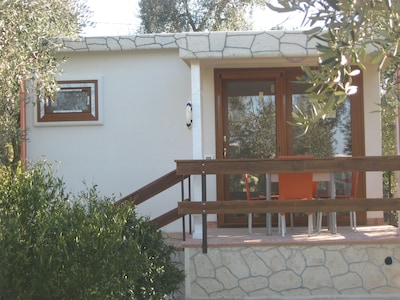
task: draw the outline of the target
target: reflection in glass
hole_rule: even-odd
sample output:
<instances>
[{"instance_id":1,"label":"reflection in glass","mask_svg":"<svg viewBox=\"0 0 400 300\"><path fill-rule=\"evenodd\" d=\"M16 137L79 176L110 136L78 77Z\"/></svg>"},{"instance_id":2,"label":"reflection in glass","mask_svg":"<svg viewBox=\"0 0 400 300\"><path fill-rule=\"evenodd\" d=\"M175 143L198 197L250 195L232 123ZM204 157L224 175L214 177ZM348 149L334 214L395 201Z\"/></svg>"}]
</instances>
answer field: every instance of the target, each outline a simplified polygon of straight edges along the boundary
<instances>
[{"instance_id":1,"label":"reflection in glass","mask_svg":"<svg viewBox=\"0 0 400 300\"><path fill-rule=\"evenodd\" d=\"M317 124L309 128L306 134L304 134L304 129L295 126L293 127L294 143L294 155L306 154L310 154L316 157L330 157L336 155L352 155L352 140L350 108L350 100L346 98L345 102L338 106L335 112L329 115L324 120L319 120ZM296 112L297 108L306 112L311 110L311 101L307 94L304 92L308 86L302 83L292 83L293 88L292 101L292 111Z\"/></svg>"},{"instance_id":2,"label":"reflection in glass","mask_svg":"<svg viewBox=\"0 0 400 300\"><path fill-rule=\"evenodd\" d=\"M275 94L275 80L266 81L234 81L228 83L228 108L229 158L271 158L276 156L276 117ZM230 175L230 199L246 199L246 192L243 174ZM262 174L249 174L249 181L251 196L265 194L265 176Z\"/></svg>"},{"instance_id":3,"label":"reflection in glass","mask_svg":"<svg viewBox=\"0 0 400 300\"><path fill-rule=\"evenodd\" d=\"M274 88L274 81L262 81L258 82L234 82L228 83L228 124L230 152L229 158L268 158L275 157L276 153L276 114Z\"/></svg>"}]
</instances>

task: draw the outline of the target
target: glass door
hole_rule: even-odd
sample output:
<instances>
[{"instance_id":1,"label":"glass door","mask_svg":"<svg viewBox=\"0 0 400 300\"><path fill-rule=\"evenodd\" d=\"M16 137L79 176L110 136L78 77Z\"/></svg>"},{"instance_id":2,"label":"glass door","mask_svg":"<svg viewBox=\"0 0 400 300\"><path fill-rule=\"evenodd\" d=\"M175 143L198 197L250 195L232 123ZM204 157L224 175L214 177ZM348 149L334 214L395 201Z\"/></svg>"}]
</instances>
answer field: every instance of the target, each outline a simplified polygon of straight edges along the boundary
<instances>
[{"instance_id":1,"label":"glass door","mask_svg":"<svg viewBox=\"0 0 400 300\"><path fill-rule=\"evenodd\" d=\"M304 128L293 126L288 126L287 131L288 141L293 141L287 144L288 152L294 155L311 155L314 157L330 157L338 155L352 156L352 135L350 99L346 99L344 103L308 129L305 134ZM296 80L297 75L301 74L292 73L287 75L287 90L288 98L292 100L287 102L287 115L290 119L291 114L309 114L313 109L311 99L306 91L310 86ZM336 194L343 194L343 183L345 178L351 179L351 171L344 173L339 173L335 174L336 180ZM302 213L294 213L296 225L307 225L307 215ZM317 187L319 195L328 195L328 182L318 182ZM341 219L348 219L349 213L343 213L339 212L337 216ZM326 223L324 214L324 223Z\"/></svg>"},{"instance_id":2,"label":"glass door","mask_svg":"<svg viewBox=\"0 0 400 300\"><path fill-rule=\"evenodd\" d=\"M364 155L364 145L362 109L362 95L349 99L334 112L304 133L303 129L290 125L293 120L291 115L299 109L306 111L310 109L312 103L306 92L307 85L298 81L296 77L302 75L300 67L283 69L223 69L215 71L216 103L216 159L266 158L274 158L280 155L312 155L316 157L329 157L340 154L357 156ZM217 176L217 198L227 200L247 200L244 173L223 176ZM248 179L251 197L265 195L265 174L249 174ZM233 215L218 215L218 226L244 226L247 222L247 215L243 214ZM255 226L265 224L265 215L253 215L253 222ZM295 225L302 225L307 223L307 218L299 213L295 220ZM365 193L364 180L360 176L359 193L360 197ZM272 185L272 193L278 194L278 185L275 181ZM347 224L347 216L342 221ZM364 216L359 217L360 222Z\"/></svg>"},{"instance_id":3,"label":"glass door","mask_svg":"<svg viewBox=\"0 0 400 300\"><path fill-rule=\"evenodd\" d=\"M276 98L275 94L276 84L275 79L259 79L252 81L233 81L227 82L227 96L228 126L226 136L228 146L226 156L226 158L236 159L239 158L271 158L276 156ZM246 186L243 174L235 174L233 175L228 175L226 179L230 183L226 186L229 199L246 199ZM265 195L265 174L248 174L248 187L252 197L257 197L261 195ZM236 222L248 216L243 215L227 215L225 219L228 222ZM265 218L265 214L255 215L253 217L253 222L258 223L263 223Z\"/></svg>"},{"instance_id":4,"label":"glass door","mask_svg":"<svg viewBox=\"0 0 400 300\"><path fill-rule=\"evenodd\" d=\"M253 158L273 158L277 156L277 120L278 110L282 111L282 106L277 104L278 95L280 95L281 83L281 72L265 72L237 78L226 78L222 83L222 109L225 115L222 127L222 158L230 159ZM237 200L247 200L245 174L224 175L220 180L223 190L222 194L224 199ZM266 187L265 182L265 174L248 174L248 185L251 197L265 196ZM218 216L225 225L234 226L247 222L247 215L243 214ZM265 224L265 214L255 215L253 217L253 224Z\"/></svg>"}]
</instances>

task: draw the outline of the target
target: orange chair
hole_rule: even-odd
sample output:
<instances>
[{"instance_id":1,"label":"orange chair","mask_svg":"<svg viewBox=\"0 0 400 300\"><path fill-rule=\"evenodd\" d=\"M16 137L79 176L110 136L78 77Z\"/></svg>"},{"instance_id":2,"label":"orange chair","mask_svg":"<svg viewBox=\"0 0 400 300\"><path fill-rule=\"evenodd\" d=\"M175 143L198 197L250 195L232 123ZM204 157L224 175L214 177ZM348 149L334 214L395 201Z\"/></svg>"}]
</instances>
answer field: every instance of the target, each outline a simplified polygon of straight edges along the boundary
<instances>
[{"instance_id":1,"label":"orange chair","mask_svg":"<svg viewBox=\"0 0 400 300\"><path fill-rule=\"evenodd\" d=\"M313 174L309 172L304 173L279 173L279 200L313 200L313 189L314 185L313 180ZM284 237L286 233L286 223L285 212L281 212L279 217L281 234ZM310 236L313 230L313 213L308 211L308 235Z\"/></svg>"}]
</instances>

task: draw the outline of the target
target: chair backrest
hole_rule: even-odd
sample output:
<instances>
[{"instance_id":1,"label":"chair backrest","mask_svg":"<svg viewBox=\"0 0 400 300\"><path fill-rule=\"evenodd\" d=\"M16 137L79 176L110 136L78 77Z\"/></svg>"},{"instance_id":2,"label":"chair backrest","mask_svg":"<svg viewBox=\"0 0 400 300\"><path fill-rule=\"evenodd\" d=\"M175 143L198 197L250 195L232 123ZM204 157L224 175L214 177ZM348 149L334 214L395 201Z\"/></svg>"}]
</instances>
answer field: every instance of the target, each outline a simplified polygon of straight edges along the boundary
<instances>
[{"instance_id":1,"label":"chair backrest","mask_svg":"<svg viewBox=\"0 0 400 300\"><path fill-rule=\"evenodd\" d=\"M298 199L313 199L313 173L279 173L279 200Z\"/></svg>"},{"instance_id":2,"label":"chair backrest","mask_svg":"<svg viewBox=\"0 0 400 300\"><path fill-rule=\"evenodd\" d=\"M302 173L280 173L278 177L279 177L279 200L298 199L313 199L313 191L315 188L313 181L313 176L312 172L306 172ZM296 156L279 156L279 158L312 158L312 156L306 155L300 155Z\"/></svg>"},{"instance_id":3,"label":"chair backrest","mask_svg":"<svg viewBox=\"0 0 400 300\"><path fill-rule=\"evenodd\" d=\"M352 182L351 193L351 197L356 198L357 194L358 185L359 177L359 172L352 172Z\"/></svg>"},{"instance_id":4,"label":"chair backrest","mask_svg":"<svg viewBox=\"0 0 400 300\"><path fill-rule=\"evenodd\" d=\"M344 178L343 177L338 179L336 183L339 183L339 188L337 188L337 193L336 197L339 198L356 198L358 186L359 176L359 172L355 171L357 172L346 172L340 173Z\"/></svg>"},{"instance_id":5,"label":"chair backrest","mask_svg":"<svg viewBox=\"0 0 400 300\"><path fill-rule=\"evenodd\" d=\"M349 193L346 194L341 197L352 198L356 198L358 185L359 177L359 172L352 172L351 175L351 181L349 178L348 181L351 185Z\"/></svg>"},{"instance_id":6,"label":"chair backrest","mask_svg":"<svg viewBox=\"0 0 400 300\"><path fill-rule=\"evenodd\" d=\"M351 183L351 186L350 193L348 193L344 195L337 195L337 197L352 198L356 198L357 194L358 185L359 179L359 172L357 171L355 171L351 173L351 180L348 178L344 179L349 183ZM351 155L335 155L335 157L351 157Z\"/></svg>"},{"instance_id":7,"label":"chair backrest","mask_svg":"<svg viewBox=\"0 0 400 300\"><path fill-rule=\"evenodd\" d=\"M246 195L247 200L265 200L266 198L266 196L262 194L262 193L256 196L252 196L251 193L252 192L251 183L255 184L254 185L254 192L257 192L257 186L259 182L259 177L257 176L251 175L247 173L245 173L244 175L243 173L244 181L245 181ZM276 196L271 196L272 198L276 198Z\"/></svg>"}]
</instances>

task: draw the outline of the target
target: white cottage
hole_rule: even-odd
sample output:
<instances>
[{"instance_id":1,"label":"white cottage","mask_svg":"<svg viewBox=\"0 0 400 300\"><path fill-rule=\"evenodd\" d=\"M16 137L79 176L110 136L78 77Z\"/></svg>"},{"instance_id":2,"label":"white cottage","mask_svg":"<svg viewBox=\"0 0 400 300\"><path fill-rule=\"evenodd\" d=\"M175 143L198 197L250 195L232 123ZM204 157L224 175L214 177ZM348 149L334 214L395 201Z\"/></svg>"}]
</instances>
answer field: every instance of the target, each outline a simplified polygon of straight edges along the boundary
<instances>
[{"instance_id":1,"label":"white cottage","mask_svg":"<svg viewBox=\"0 0 400 300\"><path fill-rule=\"evenodd\" d=\"M60 91L55 100L48 100L38 106L28 105L26 115L28 131L27 153L30 160L45 159L51 162L60 162L59 171L72 191L84 189L83 183L97 184L100 191L107 195L115 194L118 200L176 169L176 160L243 158L273 158L284 155L310 155L321 157L340 155L365 156L381 156L380 113L375 113L379 99L379 78L376 66L370 66L356 79L360 90L317 127L311 135L300 135L289 123L292 111L307 104L307 86L296 81L303 65L314 66L318 60L314 42L301 32L287 31L267 31L263 32L228 32L188 33L86 38L80 41L65 41L65 48L58 54L68 58L59 79ZM400 296L400 274L396 265L399 261L400 247L396 238L360 242L359 237L370 235L361 231L354 239L340 235L320 242L293 238L282 240L263 236L252 237L227 245L211 245L207 255L196 241L189 241L184 248L184 264L186 275L184 299L311 299L342 298L375 299L382 296L395 298ZM207 199L245 199L242 174L229 177L207 176ZM178 185L137 206L140 213L155 218L176 207L182 191ZM361 197L382 198L381 172L369 172L360 176L358 193ZM244 214L208 215L208 222L214 222L221 228L247 226L247 218ZM383 225L383 213L367 211L357 213L357 225ZM191 201L202 201L202 186L199 177L193 176ZM257 193L264 189L261 177L252 176L252 192ZM181 221L176 221L162 228L167 232L181 231ZM201 219L194 218L194 236L201 236ZM349 224L349 215L345 213L337 216L339 226ZM254 226L265 224L265 216L254 215ZM302 215L295 217L295 225L305 225ZM338 193L347 187L338 185Z\"/></svg>"},{"instance_id":2,"label":"white cottage","mask_svg":"<svg viewBox=\"0 0 400 300\"><path fill-rule=\"evenodd\" d=\"M59 80L62 99L83 95L82 103L74 106L67 100L57 106L62 100L39 107L28 106L27 125L29 129L28 157L33 160L45 157L49 162L61 161L59 171L71 189L78 190L84 188L83 183L97 184L101 192L108 195L115 194L117 198L128 194L174 169L176 159L264 157L265 158L288 154L312 154L318 156L345 154L357 156L381 155L380 114L375 113L379 99L379 80L376 67L372 66L358 78L359 93L350 100L338 117L345 120L334 125L335 136L326 137L328 149L315 150L320 141L308 141L297 139L288 123L292 111L306 88L293 82L300 73L300 65L316 65L317 57L314 41L310 41L302 32L284 31L262 32L227 32L160 34L130 36L86 38L77 42L65 41L65 49L59 54L68 57ZM263 102L264 108L272 110L262 116L270 120L263 124L264 130L258 131L252 127L256 133L244 140L241 132L235 132L235 122L254 119L254 105L261 105L253 101L254 96ZM176 206L176 191L171 191L143 204L139 208L141 213L155 217ZM380 174L361 179L359 194L380 198L382 189ZM382 224L382 213L369 212L364 216L358 215L358 224ZM238 96L248 100L246 106L253 105L253 115L239 110L232 99ZM226 198L224 187L211 180L208 187L210 198L216 198L217 191ZM241 220L221 218L218 225L234 225ZM164 227L167 232L181 229L178 222ZM348 136L343 129L352 130ZM187 118L194 120L190 127ZM192 107L192 116L186 115Z\"/></svg>"}]
</instances>

